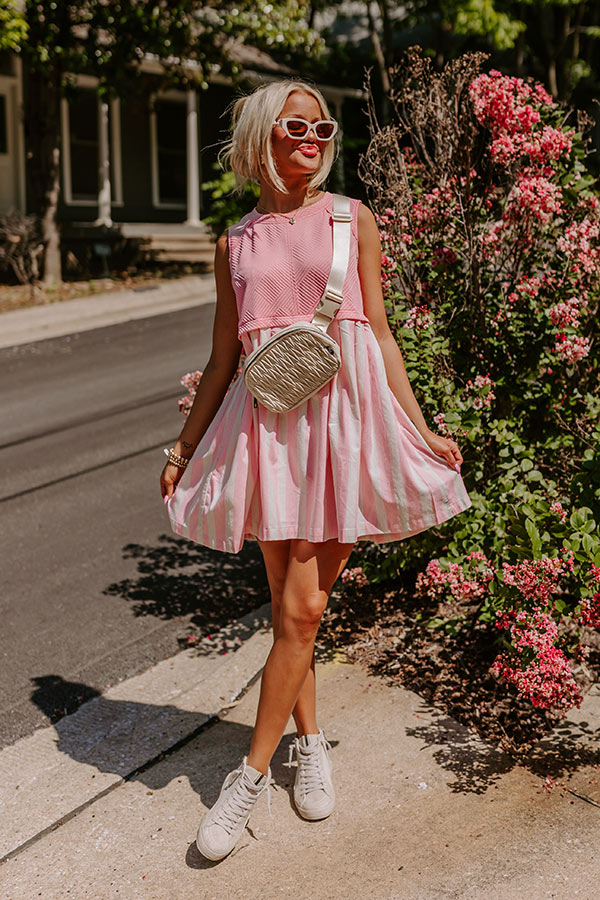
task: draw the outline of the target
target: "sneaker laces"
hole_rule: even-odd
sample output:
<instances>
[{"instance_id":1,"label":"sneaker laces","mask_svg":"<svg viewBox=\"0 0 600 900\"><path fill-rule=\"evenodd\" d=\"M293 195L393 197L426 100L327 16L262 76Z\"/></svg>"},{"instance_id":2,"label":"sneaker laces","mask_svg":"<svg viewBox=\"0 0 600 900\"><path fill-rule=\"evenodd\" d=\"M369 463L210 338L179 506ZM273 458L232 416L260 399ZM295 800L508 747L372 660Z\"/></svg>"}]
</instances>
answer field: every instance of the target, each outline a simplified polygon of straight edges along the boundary
<instances>
[{"instance_id":1,"label":"sneaker laces","mask_svg":"<svg viewBox=\"0 0 600 900\"><path fill-rule=\"evenodd\" d=\"M325 790L325 781L323 772L321 755L319 751L322 743L328 751L332 749L328 741L324 737L306 749L301 746L297 737L289 746L288 766L291 766L293 750L296 749L301 787L305 794L315 790Z\"/></svg>"},{"instance_id":2,"label":"sneaker laces","mask_svg":"<svg viewBox=\"0 0 600 900\"><path fill-rule=\"evenodd\" d=\"M271 816L270 787L270 779L268 775L266 785L256 791L251 790L244 781L242 776L238 779L238 783L215 819L214 824L221 826L229 835L235 827L239 824L240 820L246 816L254 803L266 787L269 816Z\"/></svg>"}]
</instances>

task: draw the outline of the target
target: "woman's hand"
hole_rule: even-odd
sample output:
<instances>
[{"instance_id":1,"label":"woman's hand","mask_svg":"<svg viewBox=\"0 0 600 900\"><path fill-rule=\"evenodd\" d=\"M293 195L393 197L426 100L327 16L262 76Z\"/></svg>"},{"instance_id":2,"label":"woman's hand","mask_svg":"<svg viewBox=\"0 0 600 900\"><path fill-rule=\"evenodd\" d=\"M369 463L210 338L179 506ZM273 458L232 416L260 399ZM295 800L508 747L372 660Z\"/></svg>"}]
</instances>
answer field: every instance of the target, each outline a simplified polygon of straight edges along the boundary
<instances>
[{"instance_id":1,"label":"woman's hand","mask_svg":"<svg viewBox=\"0 0 600 900\"><path fill-rule=\"evenodd\" d=\"M427 444L436 454L441 456L454 468L459 472L463 459L457 444L454 440L435 433L428 429L422 436Z\"/></svg>"},{"instance_id":2,"label":"woman's hand","mask_svg":"<svg viewBox=\"0 0 600 900\"><path fill-rule=\"evenodd\" d=\"M184 467L178 466L173 463L167 462L161 474L160 478L161 494L163 498L163 505L172 497L176 486L185 471Z\"/></svg>"}]
</instances>

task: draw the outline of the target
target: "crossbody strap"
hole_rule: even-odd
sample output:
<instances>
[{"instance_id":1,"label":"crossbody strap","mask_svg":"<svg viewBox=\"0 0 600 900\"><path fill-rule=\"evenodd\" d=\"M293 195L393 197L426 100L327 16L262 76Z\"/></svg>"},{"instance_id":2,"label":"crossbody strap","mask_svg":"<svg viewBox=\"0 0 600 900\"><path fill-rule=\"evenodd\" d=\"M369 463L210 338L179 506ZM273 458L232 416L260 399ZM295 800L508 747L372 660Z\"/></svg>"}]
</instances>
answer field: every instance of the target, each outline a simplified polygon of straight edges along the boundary
<instances>
[{"instance_id":1,"label":"crossbody strap","mask_svg":"<svg viewBox=\"0 0 600 900\"><path fill-rule=\"evenodd\" d=\"M333 193L333 248L332 265L327 284L315 312L312 323L326 331L328 327L338 310L343 300L343 287L348 266L350 249L352 216L349 198L343 195Z\"/></svg>"}]
</instances>

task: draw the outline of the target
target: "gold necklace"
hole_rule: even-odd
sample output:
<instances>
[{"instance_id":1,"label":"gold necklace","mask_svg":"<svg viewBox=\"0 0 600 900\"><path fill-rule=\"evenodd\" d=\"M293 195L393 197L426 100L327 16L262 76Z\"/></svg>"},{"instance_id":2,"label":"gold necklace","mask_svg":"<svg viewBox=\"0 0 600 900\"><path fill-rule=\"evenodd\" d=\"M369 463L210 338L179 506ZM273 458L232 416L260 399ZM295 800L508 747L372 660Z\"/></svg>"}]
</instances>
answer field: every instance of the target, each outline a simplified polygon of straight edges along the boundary
<instances>
[{"instance_id":1,"label":"gold necklace","mask_svg":"<svg viewBox=\"0 0 600 900\"><path fill-rule=\"evenodd\" d=\"M261 211L265 213L272 214L280 215L287 219L292 226L295 221L295 214L301 209L305 207L304 201L300 207L296 208L293 212L292 217L287 216L283 213L277 212L275 213L259 206L259 204L256 204L257 211ZM309 206L313 204L306 204Z\"/></svg>"}]
</instances>

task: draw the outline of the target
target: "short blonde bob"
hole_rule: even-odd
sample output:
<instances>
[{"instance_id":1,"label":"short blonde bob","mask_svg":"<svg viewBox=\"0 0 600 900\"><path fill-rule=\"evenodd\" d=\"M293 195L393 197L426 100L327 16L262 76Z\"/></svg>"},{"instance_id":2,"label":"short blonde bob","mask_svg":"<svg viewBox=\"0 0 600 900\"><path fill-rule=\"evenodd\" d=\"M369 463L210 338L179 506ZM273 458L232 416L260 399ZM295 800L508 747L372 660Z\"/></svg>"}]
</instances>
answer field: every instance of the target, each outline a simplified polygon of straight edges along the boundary
<instances>
[{"instance_id":1,"label":"short blonde bob","mask_svg":"<svg viewBox=\"0 0 600 900\"><path fill-rule=\"evenodd\" d=\"M228 107L231 111L231 137L218 152L218 159L222 166L224 161L234 171L236 184L233 193L242 194L248 182L259 184L261 174L280 192L289 193L277 170L272 151L271 137L273 124L279 117L289 95L296 91L302 91L314 96L319 105L323 119L331 118L325 98L316 87L300 79L284 79L260 85L249 94L237 98ZM341 136L341 131L339 127L334 138L323 144L321 165L307 183L307 190L309 194L326 179L339 153Z\"/></svg>"}]
</instances>

